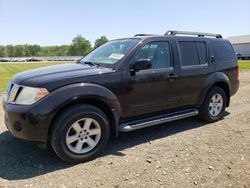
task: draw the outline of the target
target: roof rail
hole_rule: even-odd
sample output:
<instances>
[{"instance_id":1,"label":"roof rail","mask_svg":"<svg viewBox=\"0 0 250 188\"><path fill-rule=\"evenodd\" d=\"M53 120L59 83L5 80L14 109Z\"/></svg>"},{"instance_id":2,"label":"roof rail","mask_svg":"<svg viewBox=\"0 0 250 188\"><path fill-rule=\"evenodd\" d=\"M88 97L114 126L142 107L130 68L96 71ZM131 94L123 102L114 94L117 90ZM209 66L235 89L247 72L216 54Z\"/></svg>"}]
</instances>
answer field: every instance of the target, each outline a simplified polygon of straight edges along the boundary
<instances>
[{"instance_id":1,"label":"roof rail","mask_svg":"<svg viewBox=\"0 0 250 188\"><path fill-rule=\"evenodd\" d=\"M164 34L167 35L178 35L176 34L185 35L197 35L199 37L203 37L207 36L219 38L223 38L222 35L218 34L206 33L198 32L182 31L174 31L170 30L172 31L168 31Z\"/></svg>"},{"instance_id":2,"label":"roof rail","mask_svg":"<svg viewBox=\"0 0 250 188\"><path fill-rule=\"evenodd\" d=\"M138 34L134 35L134 37L141 36L158 36L155 34Z\"/></svg>"}]
</instances>

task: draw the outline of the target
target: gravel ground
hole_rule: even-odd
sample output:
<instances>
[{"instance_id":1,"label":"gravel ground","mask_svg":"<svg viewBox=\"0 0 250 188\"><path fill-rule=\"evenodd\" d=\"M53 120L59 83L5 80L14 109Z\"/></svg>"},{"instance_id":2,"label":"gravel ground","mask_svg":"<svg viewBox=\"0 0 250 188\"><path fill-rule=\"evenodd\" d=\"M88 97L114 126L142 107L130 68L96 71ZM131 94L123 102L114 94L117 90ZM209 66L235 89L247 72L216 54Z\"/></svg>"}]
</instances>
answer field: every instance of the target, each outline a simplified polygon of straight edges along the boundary
<instances>
[{"instance_id":1,"label":"gravel ground","mask_svg":"<svg viewBox=\"0 0 250 188\"><path fill-rule=\"evenodd\" d=\"M2 109L1 108L0 115L0 187L85 187L200 187L250 187L250 76L250 72L241 72L241 84L238 94L232 98L231 105L227 110L224 119L215 123L207 124L196 118L187 119L144 129L128 133L122 133L118 139L111 139L104 153L98 158L90 162L76 165L70 165L63 162L51 151L38 149L35 145L15 139L4 128Z\"/></svg>"}]
</instances>

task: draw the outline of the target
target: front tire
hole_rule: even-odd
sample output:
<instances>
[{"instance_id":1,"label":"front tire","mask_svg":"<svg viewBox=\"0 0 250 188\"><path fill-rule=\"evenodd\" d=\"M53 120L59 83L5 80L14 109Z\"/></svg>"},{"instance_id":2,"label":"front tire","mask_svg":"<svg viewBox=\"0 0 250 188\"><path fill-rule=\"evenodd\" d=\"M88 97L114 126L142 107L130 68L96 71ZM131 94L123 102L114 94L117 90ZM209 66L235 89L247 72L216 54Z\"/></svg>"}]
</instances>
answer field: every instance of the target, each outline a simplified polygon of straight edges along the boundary
<instances>
[{"instance_id":1,"label":"front tire","mask_svg":"<svg viewBox=\"0 0 250 188\"><path fill-rule=\"evenodd\" d=\"M55 120L51 134L51 144L53 149L58 156L65 161L71 163L78 163L87 161L91 160L95 158L102 152L106 145L108 141L110 134L110 127L107 116L99 109L94 106L90 105L82 104L78 104L64 110Z\"/></svg>"},{"instance_id":2,"label":"front tire","mask_svg":"<svg viewBox=\"0 0 250 188\"><path fill-rule=\"evenodd\" d=\"M208 122L213 122L217 121L222 118L225 111L226 103L227 103L227 99L225 91L222 88L218 87L212 87L208 92L206 97L202 105L199 110L200 118Z\"/></svg>"}]
</instances>

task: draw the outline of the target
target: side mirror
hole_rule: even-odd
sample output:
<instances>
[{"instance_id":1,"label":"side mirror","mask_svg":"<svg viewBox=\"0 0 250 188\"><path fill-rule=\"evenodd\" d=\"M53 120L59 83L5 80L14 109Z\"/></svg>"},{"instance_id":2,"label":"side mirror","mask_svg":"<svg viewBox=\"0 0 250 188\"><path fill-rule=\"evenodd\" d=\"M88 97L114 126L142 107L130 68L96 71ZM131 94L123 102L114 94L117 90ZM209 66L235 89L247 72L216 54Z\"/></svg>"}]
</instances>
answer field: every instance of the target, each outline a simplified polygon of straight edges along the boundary
<instances>
[{"instance_id":1,"label":"side mirror","mask_svg":"<svg viewBox=\"0 0 250 188\"><path fill-rule=\"evenodd\" d=\"M151 68L152 64L151 60L149 59L140 59L136 61L135 62L133 66L134 71L144 70L147 69Z\"/></svg>"}]
</instances>

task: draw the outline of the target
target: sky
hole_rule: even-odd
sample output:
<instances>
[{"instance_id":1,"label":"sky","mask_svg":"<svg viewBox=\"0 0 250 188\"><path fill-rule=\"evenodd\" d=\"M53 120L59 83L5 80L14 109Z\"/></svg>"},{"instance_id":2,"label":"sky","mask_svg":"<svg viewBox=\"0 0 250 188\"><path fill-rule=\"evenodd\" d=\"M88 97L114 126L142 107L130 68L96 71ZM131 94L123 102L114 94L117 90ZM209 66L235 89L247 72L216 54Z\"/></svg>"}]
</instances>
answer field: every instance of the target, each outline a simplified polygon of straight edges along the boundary
<instances>
[{"instance_id":1,"label":"sky","mask_svg":"<svg viewBox=\"0 0 250 188\"><path fill-rule=\"evenodd\" d=\"M202 31L222 34L225 39L230 36L250 34L250 0L239 0L235 1L227 0L139 0L0 0L0 45L15 44L38 44L43 46L54 45L70 44L73 38L79 34L94 43L95 39L103 35L107 36L109 40L112 39L132 36L137 33L146 33L163 34L168 30Z\"/></svg>"}]
</instances>

